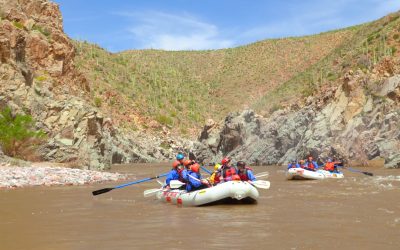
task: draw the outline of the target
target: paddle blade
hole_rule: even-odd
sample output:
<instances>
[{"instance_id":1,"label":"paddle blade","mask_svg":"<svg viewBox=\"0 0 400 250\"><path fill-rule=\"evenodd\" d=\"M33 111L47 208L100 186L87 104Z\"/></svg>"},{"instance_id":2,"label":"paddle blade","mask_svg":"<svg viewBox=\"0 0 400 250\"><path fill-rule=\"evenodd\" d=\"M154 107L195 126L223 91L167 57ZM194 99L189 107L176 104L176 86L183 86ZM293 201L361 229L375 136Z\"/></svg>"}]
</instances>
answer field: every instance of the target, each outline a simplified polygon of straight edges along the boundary
<instances>
[{"instance_id":1,"label":"paddle blade","mask_svg":"<svg viewBox=\"0 0 400 250\"><path fill-rule=\"evenodd\" d=\"M373 173L367 172L361 172L364 174L369 176L373 176Z\"/></svg>"},{"instance_id":2,"label":"paddle blade","mask_svg":"<svg viewBox=\"0 0 400 250\"><path fill-rule=\"evenodd\" d=\"M268 177L269 176L269 172L262 172L255 175L256 178L264 177Z\"/></svg>"},{"instance_id":3,"label":"paddle blade","mask_svg":"<svg viewBox=\"0 0 400 250\"><path fill-rule=\"evenodd\" d=\"M249 182L253 185L258 188L263 189L269 189L270 187L270 183L269 181L261 180L257 180L255 181Z\"/></svg>"},{"instance_id":4,"label":"paddle blade","mask_svg":"<svg viewBox=\"0 0 400 250\"><path fill-rule=\"evenodd\" d=\"M149 197L154 195L158 192L162 190L162 188L158 188L160 189L153 189L145 190L144 193L144 197Z\"/></svg>"},{"instance_id":5,"label":"paddle blade","mask_svg":"<svg viewBox=\"0 0 400 250\"><path fill-rule=\"evenodd\" d=\"M98 190L92 192L92 193L94 196L108 192L114 189L115 188L106 188Z\"/></svg>"},{"instance_id":6,"label":"paddle blade","mask_svg":"<svg viewBox=\"0 0 400 250\"><path fill-rule=\"evenodd\" d=\"M174 188L179 188L183 185L184 185L186 184L178 180L171 180L169 185L170 187L171 188L176 189Z\"/></svg>"}]
</instances>

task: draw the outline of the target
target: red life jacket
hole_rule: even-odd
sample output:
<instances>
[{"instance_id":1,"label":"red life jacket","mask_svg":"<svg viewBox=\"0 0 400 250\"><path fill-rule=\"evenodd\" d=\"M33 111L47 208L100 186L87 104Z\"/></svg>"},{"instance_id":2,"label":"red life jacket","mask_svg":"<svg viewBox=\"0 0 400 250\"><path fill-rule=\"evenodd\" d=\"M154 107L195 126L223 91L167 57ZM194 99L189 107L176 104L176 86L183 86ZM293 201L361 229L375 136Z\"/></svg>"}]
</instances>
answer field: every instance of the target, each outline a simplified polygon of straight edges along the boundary
<instances>
[{"instance_id":1,"label":"red life jacket","mask_svg":"<svg viewBox=\"0 0 400 250\"><path fill-rule=\"evenodd\" d=\"M230 166L224 166L222 170L222 175L223 179L225 179L229 177L231 177L236 174L236 169L234 167Z\"/></svg>"},{"instance_id":2,"label":"red life jacket","mask_svg":"<svg viewBox=\"0 0 400 250\"><path fill-rule=\"evenodd\" d=\"M306 166L308 169L315 170L314 164L311 162L307 162L307 165Z\"/></svg>"},{"instance_id":3,"label":"red life jacket","mask_svg":"<svg viewBox=\"0 0 400 250\"><path fill-rule=\"evenodd\" d=\"M330 171L334 171L335 168L334 165L336 163L332 162L327 162L325 165L324 170Z\"/></svg>"},{"instance_id":4,"label":"red life jacket","mask_svg":"<svg viewBox=\"0 0 400 250\"><path fill-rule=\"evenodd\" d=\"M249 180L247 172L249 170L253 171L252 170L252 169L246 166L243 172L239 172L239 174L238 174L241 180L243 181L247 181Z\"/></svg>"}]
</instances>

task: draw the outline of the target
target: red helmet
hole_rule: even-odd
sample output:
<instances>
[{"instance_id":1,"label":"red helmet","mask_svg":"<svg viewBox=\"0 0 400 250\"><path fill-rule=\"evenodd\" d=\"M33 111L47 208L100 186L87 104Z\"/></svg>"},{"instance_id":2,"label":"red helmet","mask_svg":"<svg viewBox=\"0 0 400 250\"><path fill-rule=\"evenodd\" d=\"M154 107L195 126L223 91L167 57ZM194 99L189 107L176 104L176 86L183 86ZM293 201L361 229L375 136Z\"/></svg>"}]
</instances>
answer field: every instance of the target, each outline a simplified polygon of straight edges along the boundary
<instances>
[{"instance_id":1,"label":"red helmet","mask_svg":"<svg viewBox=\"0 0 400 250\"><path fill-rule=\"evenodd\" d=\"M222 159L221 164L224 165L230 162L230 158L226 157Z\"/></svg>"},{"instance_id":2,"label":"red helmet","mask_svg":"<svg viewBox=\"0 0 400 250\"><path fill-rule=\"evenodd\" d=\"M178 161L174 161L172 165L174 167L172 168L177 168L181 163Z\"/></svg>"},{"instance_id":3,"label":"red helmet","mask_svg":"<svg viewBox=\"0 0 400 250\"><path fill-rule=\"evenodd\" d=\"M191 171L198 173L199 171L200 165L197 163L194 164L190 166Z\"/></svg>"},{"instance_id":4,"label":"red helmet","mask_svg":"<svg viewBox=\"0 0 400 250\"><path fill-rule=\"evenodd\" d=\"M183 163L184 166L187 167L192 164L194 163L190 160L185 160Z\"/></svg>"}]
</instances>

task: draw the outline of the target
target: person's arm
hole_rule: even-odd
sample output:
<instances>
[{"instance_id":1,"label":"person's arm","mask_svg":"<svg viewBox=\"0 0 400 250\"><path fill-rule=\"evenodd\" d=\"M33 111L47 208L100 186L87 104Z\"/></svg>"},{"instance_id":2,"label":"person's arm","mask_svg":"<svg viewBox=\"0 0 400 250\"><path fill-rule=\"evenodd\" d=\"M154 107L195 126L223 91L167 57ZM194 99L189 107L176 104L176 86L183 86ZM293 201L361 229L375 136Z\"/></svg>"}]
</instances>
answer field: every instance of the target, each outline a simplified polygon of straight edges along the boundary
<instances>
[{"instance_id":1,"label":"person's arm","mask_svg":"<svg viewBox=\"0 0 400 250\"><path fill-rule=\"evenodd\" d=\"M313 164L315 169L317 170L319 167L316 161L314 161Z\"/></svg>"},{"instance_id":2,"label":"person's arm","mask_svg":"<svg viewBox=\"0 0 400 250\"><path fill-rule=\"evenodd\" d=\"M170 171L167 176L166 179L165 183L166 181L166 186L169 186L170 182L170 181L174 179L174 177L173 172L175 171Z\"/></svg>"},{"instance_id":3,"label":"person's arm","mask_svg":"<svg viewBox=\"0 0 400 250\"><path fill-rule=\"evenodd\" d=\"M249 170L247 171L248 179L251 181L255 181L256 179L256 178L251 170Z\"/></svg>"},{"instance_id":4,"label":"person's arm","mask_svg":"<svg viewBox=\"0 0 400 250\"><path fill-rule=\"evenodd\" d=\"M196 188L201 186L202 184L199 178L201 176L198 176L194 173L190 173L192 174L188 174L188 181L190 185ZM192 178L193 177L195 178Z\"/></svg>"}]
</instances>

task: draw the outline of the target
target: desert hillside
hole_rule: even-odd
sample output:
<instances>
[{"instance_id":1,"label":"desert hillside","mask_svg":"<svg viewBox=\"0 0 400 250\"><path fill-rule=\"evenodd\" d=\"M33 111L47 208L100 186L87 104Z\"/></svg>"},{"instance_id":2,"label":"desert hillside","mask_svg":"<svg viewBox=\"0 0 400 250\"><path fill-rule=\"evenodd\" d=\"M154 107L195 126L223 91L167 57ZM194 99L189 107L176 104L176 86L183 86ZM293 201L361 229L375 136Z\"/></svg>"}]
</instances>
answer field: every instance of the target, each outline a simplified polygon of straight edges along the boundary
<instances>
[{"instance_id":1,"label":"desert hillside","mask_svg":"<svg viewBox=\"0 0 400 250\"><path fill-rule=\"evenodd\" d=\"M72 41L63 31L62 16L57 5L47 0L28 0L12 1L0 0L0 106L2 110L11 110L10 120L15 124L21 115L34 121L33 129L45 134L39 141L28 139L5 141L12 127L5 125L2 135L2 151L11 156L25 159L61 162L84 168L107 168L113 163L160 161L171 160L178 151L190 152L206 162L215 160L224 155L240 157L252 163L275 164L310 153L321 157L332 155L348 160L356 159L365 160L384 158L388 167L399 167L399 82L400 24L399 13L394 13L370 23L305 37L266 40L235 48L205 51L186 51L132 50L114 54L88 42Z\"/></svg>"}]
</instances>

